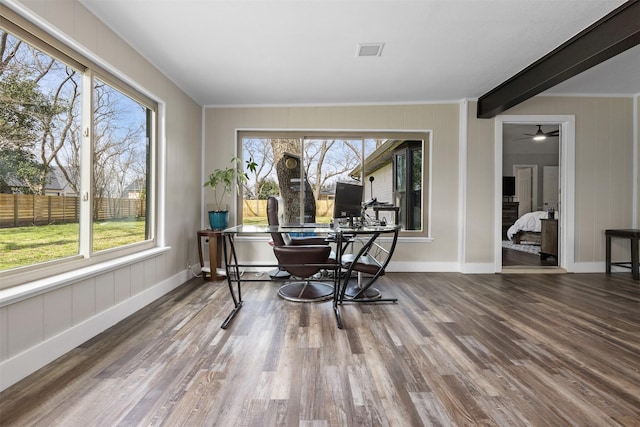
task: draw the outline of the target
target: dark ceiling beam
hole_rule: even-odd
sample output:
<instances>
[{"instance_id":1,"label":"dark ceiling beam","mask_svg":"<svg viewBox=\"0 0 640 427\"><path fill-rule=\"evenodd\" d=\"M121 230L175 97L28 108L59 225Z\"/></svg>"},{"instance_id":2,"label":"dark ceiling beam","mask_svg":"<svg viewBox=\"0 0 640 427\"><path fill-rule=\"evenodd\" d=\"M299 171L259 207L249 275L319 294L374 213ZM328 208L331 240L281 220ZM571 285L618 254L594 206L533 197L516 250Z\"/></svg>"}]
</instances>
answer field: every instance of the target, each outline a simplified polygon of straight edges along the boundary
<instances>
[{"instance_id":1,"label":"dark ceiling beam","mask_svg":"<svg viewBox=\"0 0 640 427\"><path fill-rule=\"evenodd\" d=\"M632 0L627 2L520 72L503 83L480 97L477 106L477 118L491 118L524 101L628 49L640 44L640 0Z\"/></svg>"}]
</instances>

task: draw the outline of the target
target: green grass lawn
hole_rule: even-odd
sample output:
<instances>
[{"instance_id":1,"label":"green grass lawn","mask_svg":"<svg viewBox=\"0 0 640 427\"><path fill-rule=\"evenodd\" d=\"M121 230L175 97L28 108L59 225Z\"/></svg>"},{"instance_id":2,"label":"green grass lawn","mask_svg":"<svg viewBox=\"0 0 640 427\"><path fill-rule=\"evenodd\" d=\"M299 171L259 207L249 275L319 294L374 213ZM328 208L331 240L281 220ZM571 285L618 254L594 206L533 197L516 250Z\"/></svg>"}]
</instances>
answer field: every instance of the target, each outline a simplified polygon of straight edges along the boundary
<instances>
[{"instance_id":1,"label":"green grass lawn","mask_svg":"<svg viewBox=\"0 0 640 427\"><path fill-rule=\"evenodd\" d=\"M0 229L0 271L76 255L79 251L79 223L22 227ZM94 223L93 232L94 252L145 240L145 221L110 221Z\"/></svg>"},{"instance_id":2,"label":"green grass lawn","mask_svg":"<svg viewBox=\"0 0 640 427\"><path fill-rule=\"evenodd\" d=\"M0 228L0 270L5 270L77 255L79 251L79 224L75 223L50 225L9 228ZM109 221L94 223L93 232L93 251L99 251L145 240L145 221ZM266 217L254 217L245 219L244 224L267 224ZM329 222L329 218L317 218L317 222Z\"/></svg>"}]
</instances>

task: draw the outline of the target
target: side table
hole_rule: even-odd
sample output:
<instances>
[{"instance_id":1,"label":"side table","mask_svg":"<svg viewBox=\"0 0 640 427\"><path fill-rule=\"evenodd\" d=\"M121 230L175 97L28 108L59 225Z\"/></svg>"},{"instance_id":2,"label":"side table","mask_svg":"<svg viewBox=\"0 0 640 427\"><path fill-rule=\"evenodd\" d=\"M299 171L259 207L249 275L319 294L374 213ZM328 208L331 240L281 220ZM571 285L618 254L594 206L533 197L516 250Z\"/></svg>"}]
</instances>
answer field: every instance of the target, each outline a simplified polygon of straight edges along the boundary
<instances>
[{"instance_id":1,"label":"side table","mask_svg":"<svg viewBox=\"0 0 640 427\"><path fill-rule=\"evenodd\" d=\"M606 269L606 274L611 274L611 265L631 269L633 280L640 280L639 244L640 234L640 229L605 229L606 243L606 257L605 261ZM629 239L630 243L631 260L624 262L611 262L611 237Z\"/></svg>"},{"instance_id":2,"label":"side table","mask_svg":"<svg viewBox=\"0 0 640 427\"><path fill-rule=\"evenodd\" d=\"M199 260L203 277L207 280L212 281L223 280L226 276L218 274L217 269L222 267L222 246L224 243L222 232L217 230L204 229L206 230L198 230L197 235ZM204 237L208 243L209 257L209 267L206 267L203 256L202 243Z\"/></svg>"}]
</instances>

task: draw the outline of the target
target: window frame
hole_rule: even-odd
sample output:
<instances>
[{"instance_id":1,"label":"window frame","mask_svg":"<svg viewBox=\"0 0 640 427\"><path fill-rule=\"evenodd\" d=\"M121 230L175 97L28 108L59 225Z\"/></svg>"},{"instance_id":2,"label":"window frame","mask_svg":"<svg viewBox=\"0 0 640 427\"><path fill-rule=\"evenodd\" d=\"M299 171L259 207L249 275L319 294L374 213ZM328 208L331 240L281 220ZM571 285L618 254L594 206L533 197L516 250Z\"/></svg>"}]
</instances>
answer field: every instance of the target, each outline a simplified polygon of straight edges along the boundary
<instances>
[{"instance_id":1,"label":"window frame","mask_svg":"<svg viewBox=\"0 0 640 427\"><path fill-rule=\"evenodd\" d=\"M86 55L68 45L6 6L0 4L0 28L60 62L75 69L80 73L82 82L81 105L82 148L81 152L80 185L79 248L78 253L71 256L0 271L0 290L48 278L103 263L143 256L146 251L159 248L162 243L160 224L159 174L161 167L161 145L159 127L159 116L164 109L160 101L156 100L142 87L116 71L110 73L109 66L102 66L92 59L92 54ZM148 141L147 152L148 160L146 201L145 240L104 250L93 252L92 217L94 207L92 177L93 170L92 153L95 148L93 137L93 83L95 78L99 79L146 108Z\"/></svg>"},{"instance_id":2,"label":"window frame","mask_svg":"<svg viewBox=\"0 0 640 427\"><path fill-rule=\"evenodd\" d=\"M431 162L432 130L405 130L401 129L391 130L381 130L377 129L365 130L312 130L236 129L236 152L238 157L242 158L243 148L243 138L268 138L275 139L298 138L304 140L339 138L353 140L358 139L364 141L368 139L391 139L418 140L422 141L422 207L421 230L404 230L400 231L400 237L429 238L431 211L430 201L431 187ZM244 195L241 188L235 197L235 207L236 217L239 221L243 218L242 202ZM367 187L364 192L367 194Z\"/></svg>"},{"instance_id":3,"label":"window frame","mask_svg":"<svg viewBox=\"0 0 640 427\"><path fill-rule=\"evenodd\" d=\"M417 149L417 145L416 141L407 141L393 150L393 175L394 179L392 191L394 195L394 201L398 202L399 194L404 195L402 206L404 215L400 215L400 223L406 225L415 226L416 219L412 212L412 208L416 199L413 194L414 175L415 171L413 160L413 156ZM402 156L403 160L403 180L404 189L398 189L398 158ZM421 165L420 177L424 183L424 160ZM424 147L420 147L421 153L424 159ZM421 194L423 190L423 186L421 184Z\"/></svg>"}]
</instances>

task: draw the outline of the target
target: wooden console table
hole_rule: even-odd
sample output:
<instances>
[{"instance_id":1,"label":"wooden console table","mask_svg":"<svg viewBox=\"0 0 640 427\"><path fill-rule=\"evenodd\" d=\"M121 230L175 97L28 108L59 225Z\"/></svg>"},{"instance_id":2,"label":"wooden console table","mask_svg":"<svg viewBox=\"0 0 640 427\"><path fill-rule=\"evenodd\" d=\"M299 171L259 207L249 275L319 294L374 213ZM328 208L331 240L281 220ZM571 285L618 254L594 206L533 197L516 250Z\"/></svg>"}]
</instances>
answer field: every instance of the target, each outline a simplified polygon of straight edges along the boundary
<instances>
[{"instance_id":1,"label":"wooden console table","mask_svg":"<svg viewBox=\"0 0 640 427\"><path fill-rule=\"evenodd\" d=\"M633 278L635 280L640 280L639 263L639 247L640 229L609 229L605 230L606 240L606 274L611 274L611 266L613 265L631 269ZM631 261L623 262L611 262L611 237L630 239Z\"/></svg>"},{"instance_id":2,"label":"wooden console table","mask_svg":"<svg viewBox=\"0 0 640 427\"><path fill-rule=\"evenodd\" d=\"M197 235L199 260L203 276L206 280L213 281L222 280L226 277L217 273L217 268L222 268L222 246L224 242L221 230L214 231L214 230L207 229L205 230L198 230ZM205 267L202 246L202 238L206 238L208 242L209 258L209 268Z\"/></svg>"}]
</instances>

